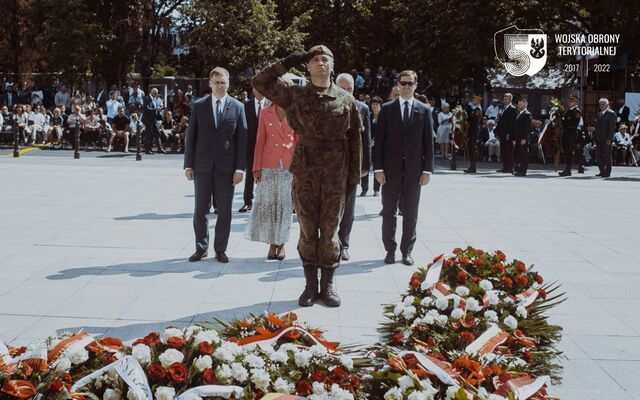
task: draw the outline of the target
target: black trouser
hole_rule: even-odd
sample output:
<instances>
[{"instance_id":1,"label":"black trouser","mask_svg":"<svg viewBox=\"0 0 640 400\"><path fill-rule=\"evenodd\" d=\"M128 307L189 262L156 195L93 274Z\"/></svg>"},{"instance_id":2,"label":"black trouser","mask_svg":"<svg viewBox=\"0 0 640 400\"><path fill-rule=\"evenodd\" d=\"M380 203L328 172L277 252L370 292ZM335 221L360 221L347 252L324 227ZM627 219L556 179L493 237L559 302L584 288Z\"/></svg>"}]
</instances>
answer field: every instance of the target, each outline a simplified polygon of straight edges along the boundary
<instances>
[{"instance_id":1,"label":"black trouser","mask_svg":"<svg viewBox=\"0 0 640 400\"><path fill-rule=\"evenodd\" d=\"M473 134L470 134L468 140L468 144L469 170L472 171L476 171L476 153L477 149L476 148L477 136Z\"/></svg>"},{"instance_id":2,"label":"black trouser","mask_svg":"<svg viewBox=\"0 0 640 400\"><path fill-rule=\"evenodd\" d=\"M355 207L356 193L357 185L348 184L346 192L344 211L340 222L338 234L342 248L347 249L349 248L349 241L354 219Z\"/></svg>"},{"instance_id":3,"label":"black trouser","mask_svg":"<svg viewBox=\"0 0 640 400\"><path fill-rule=\"evenodd\" d=\"M598 167L602 176L610 176L612 168L612 145L608 144L604 141L598 141L596 146L597 152L597 159Z\"/></svg>"},{"instance_id":4,"label":"black trouser","mask_svg":"<svg viewBox=\"0 0 640 400\"><path fill-rule=\"evenodd\" d=\"M363 192L367 192L369 188L369 174L368 174L361 178L361 184L362 190ZM375 178L375 174L373 177L373 188L374 192L379 192L380 190L380 184Z\"/></svg>"},{"instance_id":5,"label":"black trouser","mask_svg":"<svg viewBox=\"0 0 640 400\"><path fill-rule=\"evenodd\" d=\"M576 145L577 137L577 133L572 133L568 134L563 134L563 148L565 159L566 165L564 171L567 172L571 172L573 162L573 158Z\"/></svg>"},{"instance_id":6,"label":"black trouser","mask_svg":"<svg viewBox=\"0 0 640 400\"><path fill-rule=\"evenodd\" d=\"M254 179L252 171L254 154L247 154L247 165L248 167L246 173L244 187L243 199L245 205L252 205L253 200L254 196Z\"/></svg>"},{"instance_id":7,"label":"black trouser","mask_svg":"<svg viewBox=\"0 0 640 400\"><path fill-rule=\"evenodd\" d=\"M528 143L522 144L519 142L517 142L514 147L514 158L515 164L514 169L515 173L526 174L528 169Z\"/></svg>"},{"instance_id":8,"label":"black trouser","mask_svg":"<svg viewBox=\"0 0 640 400\"><path fill-rule=\"evenodd\" d=\"M503 171L509 172L513 171L513 155L514 157L513 150L514 152L513 145L511 139L506 139L504 140L500 140L500 146L501 156L503 167Z\"/></svg>"},{"instance_id":9,"label":"black trouser","mask_svg":"<svg viewBox=\"0 0 640 400\"><path fill-rule=\"evenodd\" d=\"M156 121L149 123L145 123L145 151L148 152L152 151L154 141L159 152L162 148L160 141L160 133Z\"/></svg>"},{"instance_id":10,"label":"black trouser","mask_svg":"<svg viewBox=\"0 0 640 400\"><path fill-rule=\"evenodd\" d=\"M419 184L419 176L408 176L403 173L396 175L386 175L386 183L382 187L382 215L383 219L382 226L382 236L384 247L387 252L394 252L397 247L395 237L397 221L396 214L399 202L402 212L403 223L402 230L402 237L400 245L400 249L403 255L410 254L414 246L416 239L416 229L421 188Z\"/></svg>"},{"instance_id":11,"label":"black trouser","mask_svg":"<svg viewBox=\"0 0 640 400\"><path fill-rule=\"evenodd\" d=\"M213 186L215 185L215 191L213 194L218 207L218 213L215 227L214 250L218 252L226 251L229 238L232 213L232 205L234 190L232 179L234 173L217 173L214 171L206 173L196 172L194 181L195 193L195 208L193 222L196 246L196 251L207 251L209 244L209 237L207 215L212 197Z\"/></svg>"}]
</instances>

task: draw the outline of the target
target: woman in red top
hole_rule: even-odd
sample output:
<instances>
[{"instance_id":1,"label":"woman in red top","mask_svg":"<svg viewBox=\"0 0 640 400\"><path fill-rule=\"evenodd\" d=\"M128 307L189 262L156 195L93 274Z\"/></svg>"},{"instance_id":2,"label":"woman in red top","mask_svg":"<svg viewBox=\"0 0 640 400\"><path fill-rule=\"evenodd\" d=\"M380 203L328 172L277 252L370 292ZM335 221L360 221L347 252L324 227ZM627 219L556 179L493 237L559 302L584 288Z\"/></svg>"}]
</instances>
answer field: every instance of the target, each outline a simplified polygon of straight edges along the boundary
<instances>
[{"instance_id":1,"label":"woman in red top","mask_svg":"<svg viewBox=\"0 0 640 400\"><path fill-rule=\"evenodd\" d=\"M267 258L281 260L285 258L284 244L289 238L293 208L291 191L292 175L288 170L296 146L297 136L289 125L283 109L273 104L260 111L253 166L252 170L256 185L256 192L251 215L249 219L245 233L245 237L250 240L268 243L270 247Z\"/></svg>"}]
</instances>

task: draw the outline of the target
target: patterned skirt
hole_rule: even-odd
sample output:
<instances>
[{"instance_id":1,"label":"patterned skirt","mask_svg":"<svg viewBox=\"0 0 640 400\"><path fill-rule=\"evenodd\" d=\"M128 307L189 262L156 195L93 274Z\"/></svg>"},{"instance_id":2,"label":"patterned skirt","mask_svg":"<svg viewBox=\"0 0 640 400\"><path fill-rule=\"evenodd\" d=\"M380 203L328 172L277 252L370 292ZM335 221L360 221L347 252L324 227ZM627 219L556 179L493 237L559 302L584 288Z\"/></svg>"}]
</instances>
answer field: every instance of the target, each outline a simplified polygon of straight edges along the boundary
<instances>
[{"instance_id":1,"label":"patterned skirt","mask_svg":"<svg viewBox=\"0 0 640 400\"><path fill-rule=\"evenodd\" d=\"M292 195L292 174L282 166L282 161L277 169L263 168L261 172L261 181L257 184L251 213L245 231L245 238L249 240L279 245L289 241L293 210Z\"/></svg>"}]
</instances>

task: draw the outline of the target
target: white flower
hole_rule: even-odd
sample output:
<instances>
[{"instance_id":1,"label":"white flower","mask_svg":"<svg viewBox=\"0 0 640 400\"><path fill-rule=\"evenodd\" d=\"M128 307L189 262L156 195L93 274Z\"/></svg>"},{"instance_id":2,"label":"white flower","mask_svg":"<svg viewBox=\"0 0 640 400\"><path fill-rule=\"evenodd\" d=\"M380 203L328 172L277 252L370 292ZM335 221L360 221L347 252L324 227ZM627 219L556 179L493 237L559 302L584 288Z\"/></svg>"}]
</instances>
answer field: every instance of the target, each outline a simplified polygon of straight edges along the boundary
<instances>
[{"instance_id":1,"label":"white flower","mask_svg":"<svg viewBox=\"0 0 640 400\"><path fill-rule=\"evenodd\" d=\"M165 386L160 386L156 389L155 394L156 400L173 400L175 397L176 392L174 388Z\"/></svg>"},{"instance_id":2,"label":"white flower","mask_svg":"<svg viewBox=\"0 0 640 400\"><path fill-rule=\"evenodd\" d=\"M194 366L198 372L202 372L206 369L208 368L212 368L213 362L212 358L208 355L203 355L205 356L201 356L194 360Z\"/></svg>"},{"instance_id":3,"label":"white flower","mask_svg":"<svg viewBox=\"0 0 640 400\"><path fill-rule=\"evenodd\" d=\"M404 375L399 378L398 379L398 386L399 384L401 390L403 391L409 388L414 386L414 382L412 378L406 375Z\"/></svg>"},{"instance_id":4,"label":"white flower","mask_svg":"<svg viewBox=\"0 0 640 400\"><path fill-rule=\"evenodd\" d=\"M72 361L67 358L60 358L53 364L53 368L58 371L63 372L67 372L70 370L72 363L70 362Z\"/></svg>"},{"instance_id":5,"label":"white flower","mask_svg":"<svg viewBox=\"0 0 640 400\"><path fill-rule=\"evenodd\" d=\"M317 357L321 357L327 354L328 353L326 347L320 344L317 344L309 348L309 350L312 354L313 355Z\"/></svg>"},{"instance_id":6,"label":"white flower","mask_svg":"<svg viewBox=\"0 0 640 400\"><path fill-rule=\"evenodd\" d=\"M203 342L207 342L211 343L215 342L219 342L220 340L217 332L213 330L204 330L197 332L197 333L194 340L195 344L198 345Z\"/></svg>"},{"instance_id":7,"label":"white flower","mask_svg":"<svg viewBox=\"0 0 640 400\"><path fill-rule=\"evenodd\" d=\"M517 328L518 324L518 322L513 316L509 315L503 321L506 326L513 330L514 330Z\"/></svg>"},{"instance_id":8,"label":"white flower","mask_svg":"<svg viewBox=\"0 0 640 400\"><path fill-rule=\"evenodd\" d=\"M487 390L483 387L480 387L478 390L478 395L481 400L485 400L489 398L489 394Z\"/></svg>"},{"instance_id":9,"label":"white flower","mask_svg":"<svg viewBox=\"0 0 640 400\"><path fill-rule=\"evenodd\" d=\"M405 308L403 312L403 317L408 320L413 318L414 317L416 312L416 308L413 306L409 306Z\"/></svg>"},{"instance_id":10,"label":"white flower","mask_svg":"<svg viewBox=\"0 0 640 400\"><path fill-rule=\"evenodd\" d=\"M423 298L420 304L425 307L428 307L431 303L432 305L433 299L430 297L426 297L424 298Z\"/></svg>"},{"instance_id":11,"label":"white flower","mask_svg":"<svg viewBox=\"0 0 640 400\"><path fill-rule=\"evenodd\" d=\"M515 312L516 316L526 319L528 315L528 313L527 309L523 306L518 306Z\"/></svg>"},{"instance_id":12,"label":"white flower","mask_svg":"<svg viewBox=\"0 0 640 400\"><path fill-rule=\"evenodd\" d=\"M434 309L432 309L427 312L426 316L430 316L435 319L436 318L440 315L438 311Z\"/></svg>"},{"instance_id":13,"label":"white flower","mask_svg":"<svg viewBox=\"0 0 640 400\"><path fill-rule=\"evenodd\" d=\"M168 349L161 354L158 358L163 367L167 368L174 363L178 362L179 363L183 361L184 357L183 353L175 349Z\"/></svg>"},{"instance_id":14,"label":"white flower","mask_svg":"<svg viewBox=\"0 0 640 400\"><path fill-rule=\"evenodd\" d=\"M288 356L287 352L280 349L272 354L271 356L271 360L276 363L285 364L288 360Z\"/></svg>"},{"instance_id":15,"label":"white flower","mask_svg":"<svg viewBox=\"0 0 640 400\"><path fill-rule=\"evenodd\" d=\"M353 368L353 362L352 358L346 355L341 355L339 359L344 368L345 368L348 370L352 370Z\"/></svg>"},{"instance_id":16,"label":"white flower","mask_svg":"<svg viewBox=\"0 0 640 400\"><path fill-rule=\"evenodd\" d=\"M421 321L421 322L428 325L432 325L435 321L435 319L433 315L428 314L423 317Z\"/></svg>"},{"instance_id":17,"label":"white flower","mask_svg":"<svg viewBox=\"0 0 640 400\"><path fill-rule=\"evenodd\" d=\"M259 369L264 368L265 363L263 359L258 356L254 354L248 354L244 359L244 363L253 369Z\"/></svg>"},{"instance_id":18,"label":"white flower","mask_svg":"<svg viewBox=\"0 0 640 400\"><path fill-rule=\"evenodd\" d=\"M504 299L505 302L508 303L514 303L514 301L511 297L507 296Z\"/></svg>"},{"instance_id":19,"label":"white flower","mask_svg":"<svg viewBox=\"0 0 640 400\"><path fill-rule=\"evenodd\" d=\"M428 290L431 285L426 279L421 283L421 290L424 291Z\"/></svg>"},{"instance_id":20,"label":"white flower","mask_svg":"<svg viewBox=\"0 0 640 400\"><path fill-rule=\"evenodd\" d=\"M481 280L479 283L480 288L484 290L486 292L490 291L494 288L493 287L492 283L488 280L484 279L485 280Z\"/></svg>"},{"instance_id":21,"label":"white flower","mask_svg":"<svg viewBox=\"0 0 640 400\"><path fill-rule=\"evenodd\" d=\"M231 378L232 374L231 368L226 364L224 364L217 368L216 373L216 377L221 380L226 380L230 378Z\"/></svg>"},{"instance_id":22,"label":"white flower","mask_svg":"<svg viewBox=\"0 0 640 400\"><path fill-rule=\"evenodd\" d=\"M263 369L255 369L251 371L252 376L251 380L257 388L267 393L271 380L270 375Z\"/></svg>"},{"instance_id":23,"label":"white flower","mask_svg":"<svg viewBox=\"0 0 640 400\"><path fill-rule=\"evenodd\" d=\"M449 306L449 300L446 298L442 297L437 299L435 304L438 309L441 310L446 310Z\"/></svg>"},{"instance_id":24,"label":"white flower","mask_svg":"<svg viewBox=\"0 0 640 400\"><path fill-rule=\"evenodd\" d=\"M420 386L423 390L421 392L427 396L427 398L431 398L436 394L438 393L438 389L434 388L430 381L427 379L428 380L423 380L419 382Z\"/></svg>"},{"instance_id":25,"label":"white flower","mask_svg":"<svg viewBox=\"0 0 640 400\"><path fill-rule=\"evenodd\" d=\"M449 386L446 391L446 399L448 400L452 400L454 399L456 394L459 389L459 387L457 386Z\"/></svg>"},{"instance_id":26,"label":"white flower","mask_svg":"<svg viewBox=\"0 0 640 400\"><path fill-rule=\"evenodd\" d=\"M484 313L484 317L490 320L490 321L497 322L498 320L498 316L496 312L492 310L489 310Z\"/></svg>"},{"instance_id":27,"label":"white flower","mask_svg":"<svg viewBox=\"0 0 640 400\"><path fill-rule=\"evenodd\" d=\"M301 352L295 354L295 358L294 356L296 366L301 367L306 367L309 363L312 357L312 355L309 351L303 350L305 351L299 351Z\"/></svg>"},{"instance_id":28,"label":"white flower","mask_svg":"<svg viewBox=\"0 0 640 400\"><path fill-rule=\"evenodd\" d=\"M89 354L87 350L83 349L81 349L70 356L70 359L73 365L76 365L81 364L85 362L89 359Z\"/></svg>"},{"instance_id":29,"label":"white flower","mask_svg":"<svg viewBox=\"0 0 640 400\"><path fill-rule=\"evenodd\" d=\"M462 297L466 297L469 295L470 291L467 287L463 286L458 286L455 290L455 291L457 295Z\"/></svg>"},{"instance_id":30,"label":"white flower","mask_svg":"<svg viewBox=\"0 0 640 400\"><path fill-rule=\"evenodd\" d=\"M291 394L295 389L295 385L292 383L287 382L287 381L280 377L278 377L273 385L276 392L281 393Z\"/></svg>"},{"instance_id":31,"label":"white flower","mask_svg":"<svg viewBox=\"0 0 640 400\"><path fill-rule=\"evenodd\" d=\"M241 383L245 382L249 375L248 371L239 363L232 363L231 366L231 372L233 379Z\"/></svg>"},{"instance_id":32,"label":"white flower","mask_svg":"<svg viewBox=\"0 0 640 400\"><path fill-rule=\"evenodd\" d=\"M466 310L474 311L478 311L482 310L482 307L477 299L471 297L466 300L466 304L465 306Z\"/></svg>"},{"instance_id":33,"label":"white flower","mask_svg":"<svg viewBox=\"0 0 640 400\"><path fill-rule=\"evenodd\" d=\"M403 398L402 391L397 387L393 387L385 393L384 398L386 400L403 400Z\"/></svg>"},{"instance_id":34,"label":"white flower","mask_svg":"<svg viewBox=\"0 0 640 400\"><path fill-rule=\"evenodd\" d=\"M195 325L191 325L193 326L190 326L185 329L184 336L185 340L188 340L192 338L194 334L195 334L203 330L203 328L199 326Z\"/></svg>"},{"instance_id":35,"label":"white flower","mask_svg":"<svg viewBox=\"0 0 640 400\"><path fill-rule=\"evenodd\" d=\"M217 359L225 362L229 362L233 361L234 357L232 353L232 352L227 349L220 347L214 351L213 356Z\"/></svg>"},{"instance_id":36,"label":"white flower","mask_svg":"<svg viewBox=\"0 0 640 400\"><path fill-rule=\"evenodd\" d=\"M183 331L179 329L175 328L166 328L161 334L161 343L166 344L168 339L171 337L176 337L183 338Z\"/></svg>"},{"instance_id":37,"label":"white flower","mask_svg":"<svg viewBox=\"0 0 640 400\"><path fill-rule=\"evenodd\" d=\"M322 396L327 394L327 391L324 384L320 382L313 382L312 385L312 390L313 394Z\"/></svg>"},{"instance_id":38,"label":"white flower","mask_svg":"<svg viewBox=\"0 0 640 400\"><path fill-rule=\"evenodd\" d=\"M527 364L526 361L520 358L517 357L512 360L512 364L517 367L521 366L525 366Z\"/></svg>"},{"instance_id":39,"label":"white flower","mask_svg":"<svg viewBox=\"0 0 640 400\"><path fill-rule=\"evenodd\" d=\"M281 346L280 346L279 350L287 352L291 352L296 353L300 351L300 349L296 346L291 343L286 343Z\"/></svg>"},{"instance_id":40,"label":"white flower","mask_svg":"<svg viewBox=\"0 0 640 400\"><path fill-rule=\"evenodd\" d=\"M493 291L489 291L491 292L487 292L488 297L490 306L491 305L496 305L500 302L499 297L497 293Z\"/></svg>"},{"instance_id":41,"label":"white flower","mask_svg":"<svg viewBox=\"0 0 640 400\"><path fill-rule=\"evenodd\" d=\"M132 349L132 355L143 365L149 364L151 361L151 351L148 345L142 344L136 344Z\"/></svg>"},{"instance_id":42,"label":"white flower","mask_svg":"<svg viewBox=\"0 0 640 400\"><path fill-rule=\"evenodd\" d=\"M463 318L464 316L464 311L458 307L451 312L451 317L457 320Z\"/></svg>"},{"instance_id":43,"label":"white flower","mask_svg":"<svg viewBox=\"0 0 640 400\"><path fill-rule=\"evenodd\" d=\"M398 316L403 313L405 306L403 303L397 303L395 307L394 306L394 311L393 311L395 316Z\"/></svg>"},{"instance_id":44,"label":"white flower","mask_svg":"<svg viewBox=\"0 0 640 400\"><path fill-rule=\"evenodd\" d=\"M433 399L432 395L428 394L430 393L426 391L415 391L411 393L407 396L407 400L428 400Z\"/></svg>"},{"instance_id":45,"label":"white flower","mask_svg":"<svg viewBox=\"0 0 640 400\"><path fill-rule=\"evenodd\" d=\"M122 399L120 391L115 389L109 388L107 388L104 393L103 396L103 400L120 400Z\"/></svg>"},{"instance_id":46,"label":"white flower","mask_svg":"<svg viewBox=\"0 0 640 400\"><path fill-rule=\"evenodd\" d=\"M127 399L130 400L141 400L141 396L138 395L139 392L138 391L133 389L134 388L129 388L127 394Z\"/></svg>"},{"instance_id":47,"label":"white flower","mask_svg":"<svg viewBox=\"0 0 640 400\"><path fill-rule=\"evenodd\" d=\"M404 298L403 303L407 306L409 306L413 304L415 300L415 297L413 296L408 296Z\"/></svg>"},{"instance_id":48,"label":"white flower","mask_svg":"<svg viewBox=\"0 0 640 400\"><path fill-rule=\"evenodd\" d=\"M439 325L443 326L447 324L448 320L448 317L445 315L439 315L436 319L436 323Z\"/></svg>"},{"instance_id":49,"label":"white flower","mask_svg":"<svg viewBox=\"0 0 640 400\"><path fill-rule=\"evenodd\" d=\"M331 392L329 395L329 399L332 400L352 400L354 399L353 395L349 392L341 388L336 384L334 383L331 387Z\"/></svg>"}]
</instances>

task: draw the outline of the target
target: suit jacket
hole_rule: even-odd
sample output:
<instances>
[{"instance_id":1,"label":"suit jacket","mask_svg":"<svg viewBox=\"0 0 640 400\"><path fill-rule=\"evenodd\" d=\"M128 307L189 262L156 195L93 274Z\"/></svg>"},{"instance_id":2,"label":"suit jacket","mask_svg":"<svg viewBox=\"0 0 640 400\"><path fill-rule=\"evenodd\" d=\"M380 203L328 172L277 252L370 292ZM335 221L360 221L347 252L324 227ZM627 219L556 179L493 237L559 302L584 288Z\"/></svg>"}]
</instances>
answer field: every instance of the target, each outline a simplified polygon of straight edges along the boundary
<instances>
[{"instance_id":1,"label":"suit jacket","mask_svg":"<svg viewBox=\"0 0 640 400\"><path fill-rule=\"evenodd\" d=\"M423 171L433 172L433 147L431 119L430 110L421 102L414 100L413 107L409 121L405 125L402 121L399 98L383 105L376 123L376 139L374 163L374 170L382 170L388 175L400 175L404 167L407 175L417 179Z\"/></svg>"},{"instance_id":2,"label":"suit jacket","mask_svg":"<svg viewBox=\"0 0 640 400\"><path fill-rule=\"evenodd\" d=\"M247 128L244 107L240 101L228 96L223 107L222 119L216 129L211 94L194 103L187 130L185 147L184 168L191 168L198 172L212 172L214 168L218 173L232 173L237 170L245 170L246 162Z\"/></svg>"},{"instance_id":3,"label":"suit jacket","mask_svg":"<svg viewBox=\"0 0 640 400\"><path fill-rule=\"evenodd\" d=\"M2 103L8 106L9 110L12 111L12 108L19 103L18 94L17 92L5 92L2 97L1 102ZM9 103L9 93L11 93L11 103Z\"/></svg>"},{"instance_id":4,"label":"suit jacket","mask_svg":"<svg viewBox=\"0 0 640 400\"><path fill-rule=\"evenodd\" d=\"M145 95L143 103L143 107L142 122L145 124L152 124L156 122L156 117L157 113L156 106L152 99L151 95Z\"/></svg>"},{"instance_id":5,"label":"suit jacket","mask_svg":"<svg viewBox=\"0 0 640 400\"><path fill-rule=\"evenodd\" d=\"M363 126L363 130L361 135L362 139L362 160L361 171L369 171L371 164L371 121L369 107L364 103L360 101L356 100L356 104L362 120Z\"/></svg>"},{"instance_id":6,"label":"suit jacket","mask_svg":"<svg viewBox=\"0 0 640 400\"><path fill-rule=\"evenodd\" d=\"M529 134L532 128L531 124L532 122L532 117L529 111L526 109L517 115L515 122L513 133L510 139L518 142L524 139L529 143Z\"/></svg>"},{"instance_id":7,"label":"suit jacket","mask_svg":"<svg viewBox=\"0 0 640 400\"><path fill-rule=\"evenodd\" d=\"M103 108L103 110L106 110L106 103L109 98L109 94L107 89L103 89L96 94L96 96L95 100L98 105L98 106Z\"/></svg>"},{"instance_id":8,"label":"suit jacket","mask_svg":"<svg viewBox=\"0 0 640 400\"><path fill-rule=\"evenodd\" d=\"M622 111L623 112L620 112L620 108L618 108L617 117L619 117L621 123L628 124L629 121L630 109L628 106L625 105L621 107Z\"/></svg>"},{"instance_id":9,"label":"suit jacket","mask_svg":"<svg viewBox=\"0 0 640 400\"><path fill-rule=\"evenodd\" d=\"M278 167L280 160L282 160L284 168L289 169L298 138L285 117L280 123L275 104L265 108L261 111L257 131L257 136L255 146L255 151L252 164L252 171L256 171L262 168L270 168L274 169Z\"/></svg>"},{"instance_id":10,"label":"suit jacket","mask_svg":"<svg viewBox=\"0 0 640 400\"><path fill-rule=\"evenodd\" d=\"M245 115L247 124L247 162L249 165L253 165L253 158L254 152L256 145L256 140L258 128L258 118L255 107L255 102L253 98L243 103L245 111ZM264 111L268 107L266 107L260 112Z\"/></svg>"},{"instance_id":11,"label":"suit jacket","mask_svg":"<svg viewBox=\"0 0 640 400\"><path fill-rule=\"evenodd\" d=\"M517 111L516 107L511 104L504 108L498 118L496 127L496 131L498 135L500 140L505 140L507 135L512 135L513 133ZM511 136L509 140L514 140Z\"/></svg>"},{"instance_id":12,"label":"suit jacket","mask_svg":"<svg viewBox=\"0 0 640 400\"><path fill-rule=\"evenodd\" d=\"M615 112L609 108L604 111L599 111L596 124L594 134L596 141L600 142L604 142L607 140L612 140L616 129L617 116Z\"/></svg>"}]
</instances>

